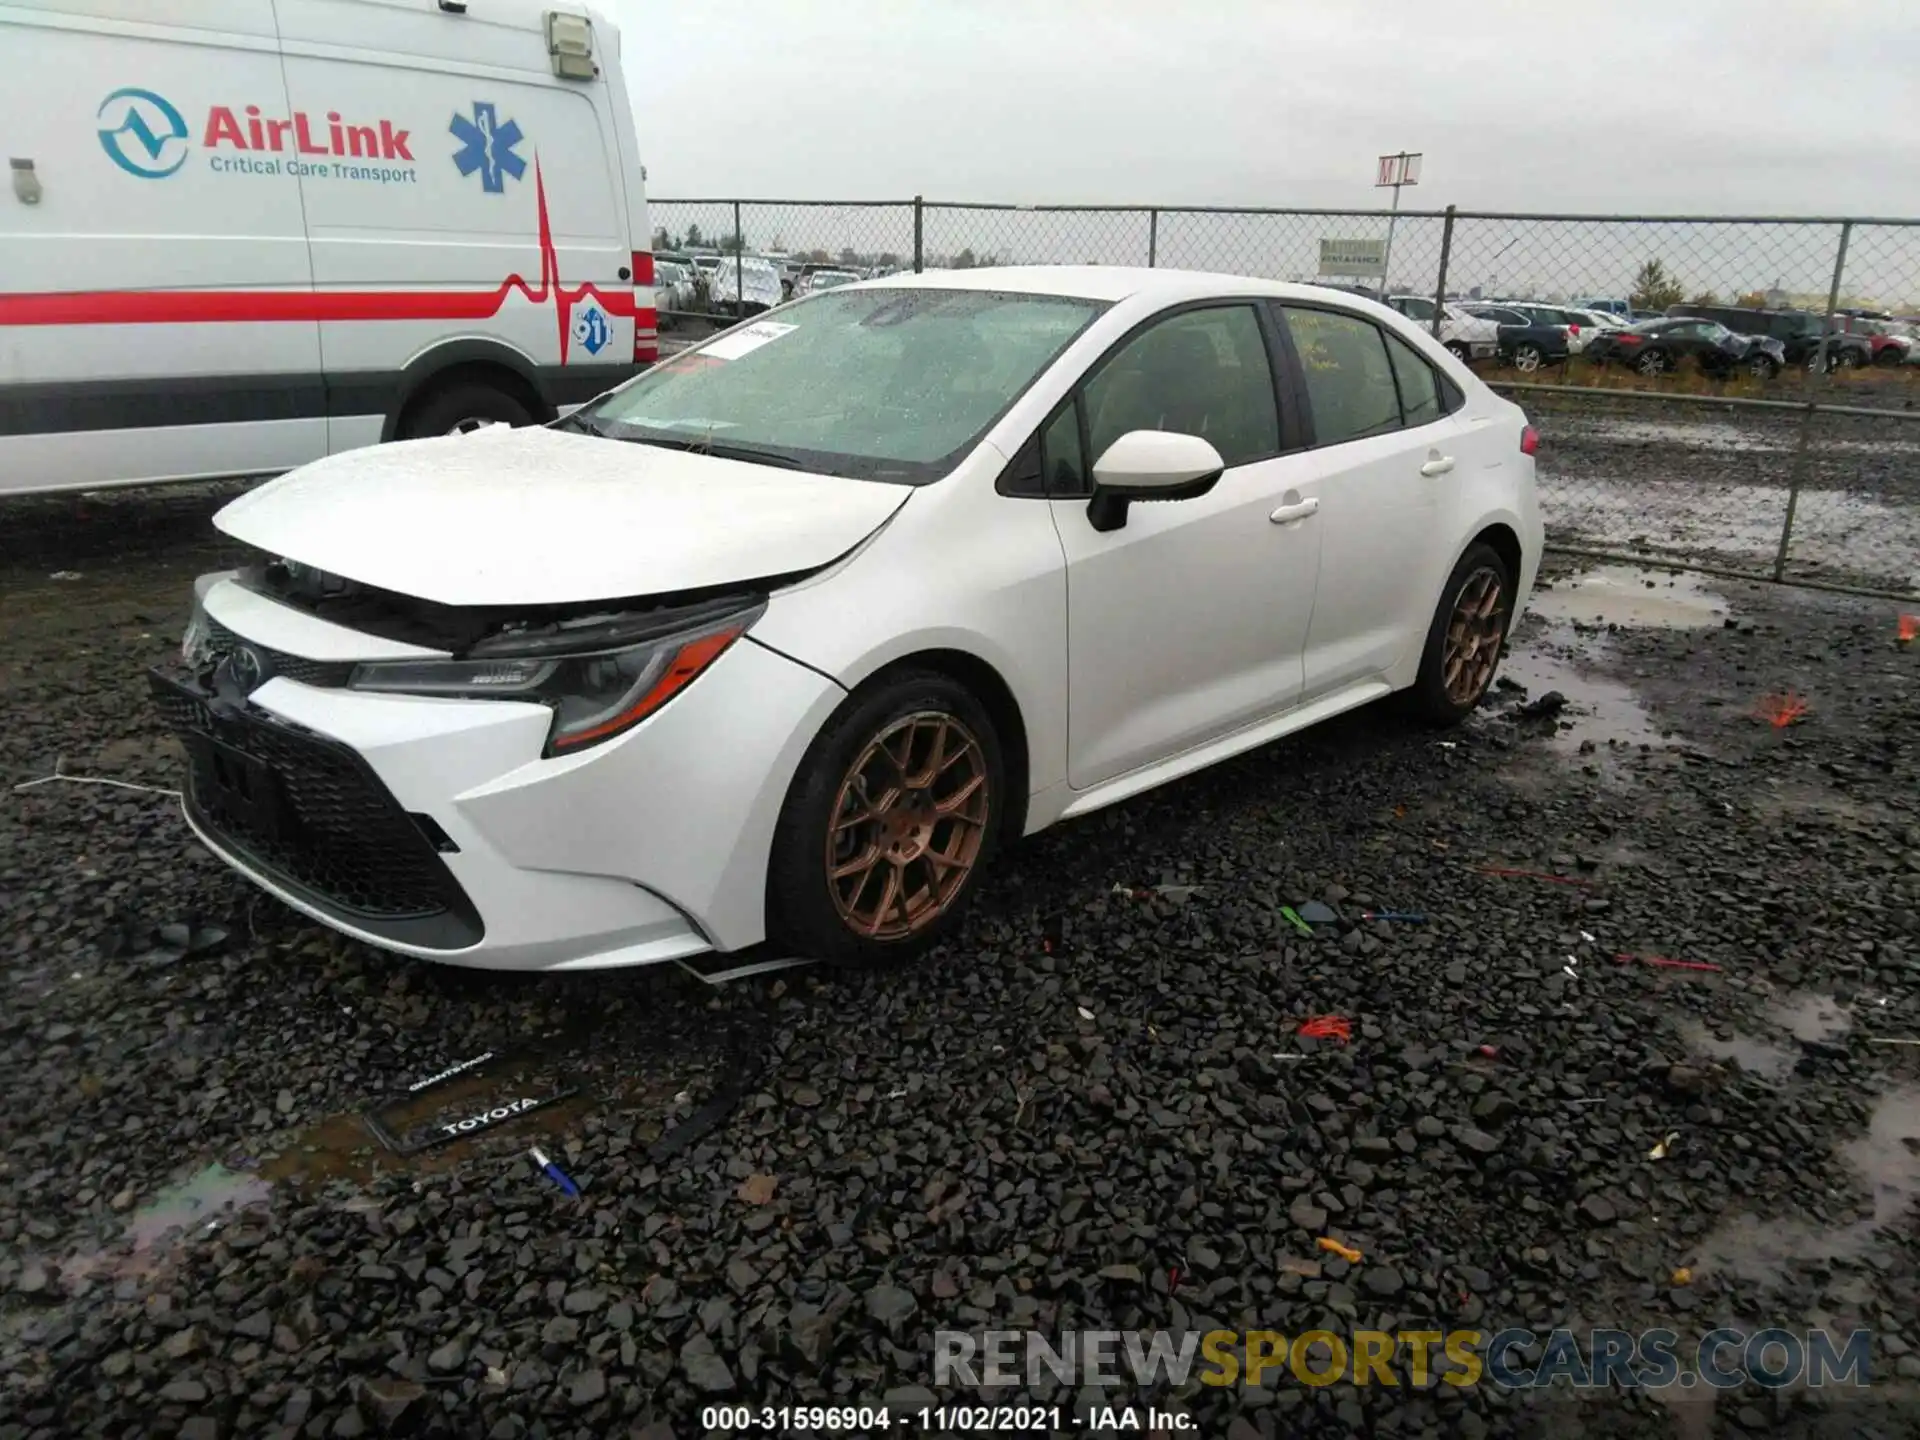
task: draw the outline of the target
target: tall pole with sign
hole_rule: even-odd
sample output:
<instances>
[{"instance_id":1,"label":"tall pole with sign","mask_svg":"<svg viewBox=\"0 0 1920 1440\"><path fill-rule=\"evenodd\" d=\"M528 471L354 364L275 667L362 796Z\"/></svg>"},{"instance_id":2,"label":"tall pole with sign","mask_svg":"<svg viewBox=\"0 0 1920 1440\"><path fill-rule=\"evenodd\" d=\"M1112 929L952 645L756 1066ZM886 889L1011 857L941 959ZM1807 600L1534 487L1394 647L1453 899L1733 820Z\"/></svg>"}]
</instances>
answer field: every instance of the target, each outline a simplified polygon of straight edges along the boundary
<instances>
[{"instance_id":1,"label":"tall pole with sign","mask_svg":"<svg viewBox=\"0 0 1920 1440\"><path fill-rule=\"evenodd\" d=\"M1402 185L1418 184L1423 155L1418 152L1401 152L1379 157L1376 184L1376 188L1392 187L1393 195L1383 261L1383 270L1381 282L1383 300L1390 289L1390 270L1391 252Z\"/></svg>"}]
</instances>

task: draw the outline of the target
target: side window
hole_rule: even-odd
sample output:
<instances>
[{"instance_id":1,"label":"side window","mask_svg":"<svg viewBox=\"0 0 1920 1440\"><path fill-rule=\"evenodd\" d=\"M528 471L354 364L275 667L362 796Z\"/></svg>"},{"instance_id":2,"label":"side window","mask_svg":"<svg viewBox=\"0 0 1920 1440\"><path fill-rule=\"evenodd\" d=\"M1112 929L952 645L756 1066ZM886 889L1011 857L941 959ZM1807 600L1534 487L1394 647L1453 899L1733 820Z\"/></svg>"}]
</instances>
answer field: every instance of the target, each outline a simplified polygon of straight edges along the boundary
<instances>
[{"instance_id":1,"label":"side window","mask_svg":"<svg viewBox=\"0 0 1920 1440\"><path fill-rule=\"evenodd\" d=\"M1312 415L1316 445L1336 444L1398 429L1401 424L1400 402L1384 337L1377 327L1358 316L1283 306L1282 310L1299 360Z\"/></svg>"},{"instance_id":2,"label":"side window","mask_svg":"<svg viewBox=\"0 0 1920 1440\"><path fill-rule=\"evenodd\" d=\"M1397 337L1388 334L1386 338L1393 373L1398 386L1404 424L1410 428L1432 423L1444 415L1436 375L1432 369L1411 347Z\"/></svg>"},{"instance_id":3,"label":"side window","mask_svg":"<svg viewBox=\"0 0 1920 1440\"><path fill-rule=\"evenodd\" d=\"M1246 304L1186 311L1159 322L1129 340L1083 388L1090 444L1085 460L1089 468L1121 434L1140 429L1196 434L1212 442L1229 468L1272 457L1280 450L1277 398L1265 342L1256 311Z\"/></svg>"},{"instance_id":4,"label":"side window","mask_svg":"<svg viewBox=\"0 0 1920 1440\"><path fill-rule=\"evenodd\" d=\"M1041 436L1041 447L1046 493L1054 497L1070 497L1091 493L1082 450L1078 402L1067 404L1044 429Z\"/></svg>"}]
</instances>

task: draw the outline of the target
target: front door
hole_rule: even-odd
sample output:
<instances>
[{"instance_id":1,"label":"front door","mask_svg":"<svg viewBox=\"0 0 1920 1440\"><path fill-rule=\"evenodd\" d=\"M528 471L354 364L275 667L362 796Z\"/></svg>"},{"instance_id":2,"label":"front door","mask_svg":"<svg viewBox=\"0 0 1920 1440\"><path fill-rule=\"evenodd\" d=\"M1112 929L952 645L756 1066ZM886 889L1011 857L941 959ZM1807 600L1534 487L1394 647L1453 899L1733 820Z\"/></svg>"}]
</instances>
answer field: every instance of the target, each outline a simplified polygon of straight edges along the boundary
<instances>
[{"instance_id":1,"label":"front door","mask_svg":"<svg viewBox=\"0 0 1920 1440\"><path fill-rule=\"evenodd\" d=\"M1107 357L1047 426L1043 438L1051 506L1068 564L1069 784L1081 790L1207 742L1294 705L1301 693L1303 653L1319 569L1320 530L1313 512L1318 492L1288 461L1273 376L1271 321L1251 302L1186 309L1150 323ZM1141 428L1196 434L1211 441L1227 465L1211 492L1190 500L1132 504L1122 527L1104 534L1092 528L1087 513L1093 461L1120 435Z\"/></svg>"}]
</instances>

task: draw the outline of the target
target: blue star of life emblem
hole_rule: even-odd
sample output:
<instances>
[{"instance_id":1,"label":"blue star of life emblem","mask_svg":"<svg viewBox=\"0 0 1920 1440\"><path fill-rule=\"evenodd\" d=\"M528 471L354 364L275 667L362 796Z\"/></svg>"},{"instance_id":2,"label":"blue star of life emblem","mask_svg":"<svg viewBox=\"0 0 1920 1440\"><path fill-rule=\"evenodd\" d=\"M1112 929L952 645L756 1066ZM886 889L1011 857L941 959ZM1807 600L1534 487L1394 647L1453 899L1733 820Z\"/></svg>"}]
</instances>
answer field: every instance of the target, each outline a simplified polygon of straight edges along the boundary
<instances>
[{"instance_id":1,"label":"blue star of life emblem","mask_svg":"<svg viewBox=\"0 0 1920 1440\"><path fill-rule=\"evenodd\" d=\"M462 145L452 158L462 176L467 176L479 171L484 191L497 194L504 191L506 178L521 179L527 164L513 149L525 138L515 120L499 121L494 103L475 101L472 119L455 113L448 130Z\"/></svg>"},{"instance_id":2,"label":"blue star of life emblem","mask_svg":"<svg viewBox=\"0 0 1920 1440\"><path fill-rule=\"evenodd\" d=\"M590 355L596 355L612 341L611 326L604 312L596 306L589 306L575 318L572 329L573 337Z\"/></svg>"}]
</instances>

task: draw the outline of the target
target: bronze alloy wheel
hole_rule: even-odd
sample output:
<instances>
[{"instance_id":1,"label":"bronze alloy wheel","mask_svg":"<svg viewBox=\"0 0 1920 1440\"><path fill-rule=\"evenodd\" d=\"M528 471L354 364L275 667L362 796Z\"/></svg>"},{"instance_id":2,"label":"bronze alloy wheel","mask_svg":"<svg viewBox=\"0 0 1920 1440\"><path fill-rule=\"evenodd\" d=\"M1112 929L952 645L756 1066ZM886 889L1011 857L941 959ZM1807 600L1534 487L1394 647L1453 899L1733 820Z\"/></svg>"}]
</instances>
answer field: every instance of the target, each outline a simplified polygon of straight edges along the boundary
<instances>
[{"instance_id":1,"label":"bronze alloy wheel","mask_svg":"<svg viewBox=\"0 0 1920 1440\"><path fill-rule=\"evenodd\" d=\"M1459 590L1447 627L1443 653L1443 682L1447 699L1458 707L1470 707L1477 702L1491 680L1505 635L1505 591L1501 575L1489 565L1472 571Z\"/></svg>"},{"instance_id":2,"label":"bronze alloy wheel","mask_svg":"<svg viewBox=\"0 0 1920 1440\"><path fill-rule=\"evenodd\" d=\"M824 855L829 891L842 922L858 936L885 942L914 936L937 920L960 894L982 852L993 805L986 754L974 733L954 715L922 710L890 721L859 753L841 783L831 814Z\"/></svg>"}]
</instances>

